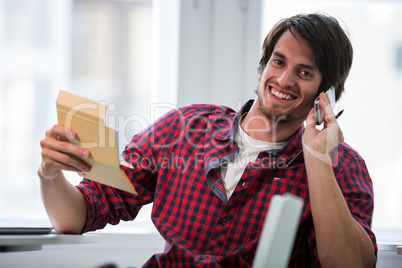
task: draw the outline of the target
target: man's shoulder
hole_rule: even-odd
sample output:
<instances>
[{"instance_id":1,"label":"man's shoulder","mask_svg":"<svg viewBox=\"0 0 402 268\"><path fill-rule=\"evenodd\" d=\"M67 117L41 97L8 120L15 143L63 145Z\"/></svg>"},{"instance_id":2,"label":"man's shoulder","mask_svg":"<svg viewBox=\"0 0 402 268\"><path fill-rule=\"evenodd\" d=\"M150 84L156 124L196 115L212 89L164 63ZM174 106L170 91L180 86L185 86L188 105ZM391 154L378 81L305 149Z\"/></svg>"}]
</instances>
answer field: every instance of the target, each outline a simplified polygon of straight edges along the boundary
<instances>
[{"instance_id":1,"label":"man's shoulder","mask_svg":"<svg viewBox=\"0 0 402 268\"><path fill-rule=\"evenodd\" d=\"M214 104L190 104L192 105L188 105L177 108L176 111L180 113L181 114L183 114L191 116L199 114L219 115L220 114L230 114L237 113L231 108L226 106Z\"/></svg>"},{"instance_id":2,"label":"man's shoulder","mask_svg":"<svg viewBox=\"0 0 402 268\"><path fill-rule=\"evenodd\" d=\"M197 121L201 120L205 121L214 121L220 118L232 118L236 115L236 111L229 107L221 105L209 104L193 104L189 105L183 106L177 108L170 111L160 118L160 122L165 122L163 123L170 122L172 123L177 122L185 122L197 120Z\"/></svg>"},{"instance_id":3,"label":"man's shoulder","mask_svg":"<svg viewBox=\"0 0 402 268\"><path fill-rule=\"evenodd\" d=\"M349 158L356 161L364 161L363 157L351 146L348 143L344 142L343 142L338 146L340 154L344 155L344 158Z\"/></svg>"},{"instance_id":4,"label":"man's shoulder","mask_svg":"<svg viewBox=\"0 0 402 268\"><path fill-rule=\"evenodd\" d=\"M234 117L235 117L236 113L232 108L221 105L207 104L190 104L192 105L182 106L171 110L165 114L156 121L151 128L154 129L159 129L168 127L171 130L178 130L182 131L184 127L191 128L198 127L202 128L207 126L209 122L215 122L215 123L223 121L227 123L232 122Z\"/></svg>"}]
</instances>

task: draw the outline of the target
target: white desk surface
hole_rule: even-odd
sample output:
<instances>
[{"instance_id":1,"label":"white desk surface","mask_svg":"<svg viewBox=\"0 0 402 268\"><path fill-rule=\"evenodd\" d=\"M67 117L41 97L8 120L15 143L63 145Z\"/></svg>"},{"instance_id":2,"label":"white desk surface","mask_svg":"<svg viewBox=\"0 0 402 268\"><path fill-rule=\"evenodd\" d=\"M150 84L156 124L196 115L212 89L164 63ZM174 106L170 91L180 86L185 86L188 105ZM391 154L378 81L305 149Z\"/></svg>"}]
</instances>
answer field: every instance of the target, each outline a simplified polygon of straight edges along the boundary
<instances>
[{"instance_id":1,"label":"white desk surface","mask_svg":"<svg viewBox=\"0 0 402 268\"><path fill-rule=\"evenodd\" d=\"M377 240L378 250L381 251L390 251L395 252L399 255L402 255L402 229L398 227L384 227L380 228L376 227L378 228L373 228L374 233L376 234Z\"/></svg>"},{"instance_id":2,"label":"white desk surface","mask_svg":"<svg viewBox=\"0 0 402 268\"><path fill-rule=\"evenodd\" d=\"M389 242L385 241L382 241L378 243L378 250L386 251L390 251L397 252L398 255L402 255L402 241L399 243L398 243L394 241Z\"/></svg>"}]
</instances>

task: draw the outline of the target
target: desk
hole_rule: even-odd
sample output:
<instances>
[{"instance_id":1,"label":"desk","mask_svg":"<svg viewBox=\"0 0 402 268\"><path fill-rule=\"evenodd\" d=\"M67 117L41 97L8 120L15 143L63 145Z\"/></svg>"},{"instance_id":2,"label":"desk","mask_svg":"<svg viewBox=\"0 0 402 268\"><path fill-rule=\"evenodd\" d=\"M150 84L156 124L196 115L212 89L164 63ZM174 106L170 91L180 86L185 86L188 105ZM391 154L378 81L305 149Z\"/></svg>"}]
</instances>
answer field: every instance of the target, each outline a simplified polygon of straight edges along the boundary
<instances>
[{"instance_id":1,"label":"desk","mask_svg":"<svg viewBox=\"0 0 402 268\"><path fill-rule=\"evenodd\" d=\"M378 243L378 250L385 251L391 251L395 252L399 255L402 255L402 242L398 243L394 242L386 242L382 241Z\"/></svg>"},{"instance_id":2,"label":"desk","mask_svg":"<svg viewBox=\"0 0 402 268\"><path fill-rule=\"evenodd\" d=\"M76 235L61 234L51 233L52 234L36 235L0 235L0 254L4 252L28 251L37 250L41 250L43 245L77 244L98 243L100 240L100 236L92 234Z\"/></svg>"}]
</instances>

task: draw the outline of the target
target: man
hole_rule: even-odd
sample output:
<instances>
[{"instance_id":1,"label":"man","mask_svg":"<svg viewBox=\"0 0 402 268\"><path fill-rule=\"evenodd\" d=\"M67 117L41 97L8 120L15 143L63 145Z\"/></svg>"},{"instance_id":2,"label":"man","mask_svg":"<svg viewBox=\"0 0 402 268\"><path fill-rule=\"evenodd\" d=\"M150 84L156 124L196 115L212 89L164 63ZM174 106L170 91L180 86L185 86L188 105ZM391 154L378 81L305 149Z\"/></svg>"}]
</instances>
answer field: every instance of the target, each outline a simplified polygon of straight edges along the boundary
<instances>
[{"instance_id":1,"label":"man","mask_svg":"<svg viewBox=\"0 0 402 268\"><path fill-rule=\"evenodd\" d=\"M56 232L79 233L102 228L108 223L116 224L121 220L133 220L143 204L153 202L152 221L166 241L165 253L153 255L145 266L176 267L206 266L211 267L246 267L251 265L272 195L288 192L299 196L305 200L299 227L289 266L306 267L313 265L345 267L373 267L377 249L374 235L370 228L373 209L373 193L371 181L363 159L343 141L343 136L324 90L334 86L338 100L344 88L344 84L352 63L352 48L349 40L335 19L321 14L297 15L279 22L269 34L264 42L259 70L260 76L256 100L248 102L237 113L229 108L215 105L194 105L173 110L133 138L123 153L124 159L134 165L133 169L123 168L138 192L138 196L84 179L76 188L65 180L62 170L87 171L91 168L74 156L89 157L88 151L66 142L60 141L60 137L75 138L75 133L59 125L52 127L41 142L43 162L38 171L45 206ZM315 125L313 103L318 95L324 112L325 128L319 131Z\"/></svg>"}]
</instances>

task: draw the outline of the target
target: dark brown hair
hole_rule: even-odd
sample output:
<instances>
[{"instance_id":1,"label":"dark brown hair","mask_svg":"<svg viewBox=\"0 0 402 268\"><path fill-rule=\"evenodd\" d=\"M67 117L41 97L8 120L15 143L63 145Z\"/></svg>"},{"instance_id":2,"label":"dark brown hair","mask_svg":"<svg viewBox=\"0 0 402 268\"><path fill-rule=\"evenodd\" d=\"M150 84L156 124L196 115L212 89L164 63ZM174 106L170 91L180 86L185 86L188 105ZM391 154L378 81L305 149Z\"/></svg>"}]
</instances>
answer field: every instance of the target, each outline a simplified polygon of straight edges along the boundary
<instances>
[{"instance_id":1,"label":"dark brown hair","mask_svg":"<svg viewBox=\"0 0 402 268\"><path fill-rule=\"evenodd\" d=\"M264 40L261 57L258 70L262 72L271 56L275 46L282 34L288 30L294 35L296 34L305 40L315 56L316 65L323 76L323 80L319 88L319 93L333 86L336 92L336 100L338 100L344 90L344 85L352 64L353 54L353 49L350 40L335 18L319 13L314 14L300 14L280 21L274 27Z\"/></svg>"}]
</instances>

